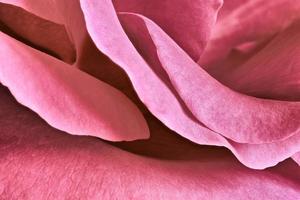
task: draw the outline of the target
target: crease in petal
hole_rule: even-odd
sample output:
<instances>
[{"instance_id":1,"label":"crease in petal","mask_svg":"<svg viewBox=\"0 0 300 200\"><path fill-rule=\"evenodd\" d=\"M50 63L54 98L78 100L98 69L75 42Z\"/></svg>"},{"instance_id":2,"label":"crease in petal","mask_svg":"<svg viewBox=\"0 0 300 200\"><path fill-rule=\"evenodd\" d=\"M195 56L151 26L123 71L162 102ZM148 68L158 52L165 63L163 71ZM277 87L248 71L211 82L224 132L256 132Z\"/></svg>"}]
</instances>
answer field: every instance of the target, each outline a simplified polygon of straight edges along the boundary
<instances>
[{"instance_id":1,"label":"crease in petal","mask_svg":"<svg viewBox=\"0 0 300 200\"><path fill-rule=\"evenodd\" d=\"M8 87L18 101L36 112L54 127L72 134L81 135L90 135L113 141L142 139L149 137L149 132L147 124L143 116L135 105L123 94L109 85L86 74L66 64L33 49L2 33L0 34L1 44L1 58L0 79L1 83Z\"/></svg>"}]
</instances>

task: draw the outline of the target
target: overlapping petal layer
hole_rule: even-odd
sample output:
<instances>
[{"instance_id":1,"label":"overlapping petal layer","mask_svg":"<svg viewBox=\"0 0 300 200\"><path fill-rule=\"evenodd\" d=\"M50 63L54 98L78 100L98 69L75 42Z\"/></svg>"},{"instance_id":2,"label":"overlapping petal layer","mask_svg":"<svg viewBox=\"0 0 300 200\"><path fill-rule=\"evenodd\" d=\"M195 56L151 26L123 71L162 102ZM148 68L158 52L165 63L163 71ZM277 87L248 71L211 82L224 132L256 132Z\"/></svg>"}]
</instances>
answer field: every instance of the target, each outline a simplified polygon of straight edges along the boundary
<instances>
[{"instance_id":1,"label":"overlapping petal layer","mask_svg":"<svg viewBox=\"0 0 300 200\"><path fill-rule=\"evenodd\" d=\"M286 158L298 151L299 145L297 144L299 135L297 131L297 125L295 122L295 131L288 132L288 135L281 137L280 135L277 139L265 138L267 140L282 140L278 142L271 143L258 145L259 144L241 144L232 142L228 143L225 138L223 138L218 134L204 127L190 115L174 91L170 86L167 79L163 75L163 70L159 69L159 66L153 66L145 61L151 60L144 56L145 60L140 56L126 36L119 23L112 4L110 1L103 1L100 3L92 1L87 3L83 1L81 3L89 32L98 48L124 69L128 74L139 96L153 114L155 115L169 127L184 136L198 143L203 144L224 145L231 149L243 163L251 167L258 168L262 168L276 164L277 162ZM297 108L298 103L274 102L281 105L289 107L289 106ZM148 46L143 49L138 49L141 54L146 52L153 47L145 50ZM290 109L289 112L297 114L297 110ZM176 59L176 56L172 55L169 60ZM98 18L104 19L101 22L94 20ZM151 59L152 54L150 50L148 55ZM135 35L134 39L138 40L138 35ZM144 35L143 40L148 37ZM290 123L287 116L287 122ZM150 97L155 96L155 99ZM113 46L110 44L117 44ZM289 137L287 140L283 139Z\"/></svg>"},{"instance_id":2,"label":"overlapping petal layer","mask_svg":"<svg viewBox=\"0 0 300 200\"><path fill-rule=\"evenodd\" d=\"M136 0L113 0L117 12L131 12L143 15L154 21L157 24L172 38L176 41L178 45L182 47L194 60L198 60L210 36L211 30L215 23L217 15L217 12L222 4L222 0L188 0L184 1L178 0L167 0L163 1L157 0L148 0L144 1Z\"/></svg>"},{"instance_id":3,"label":"overlapping petal layer","mask_svg":"<svg viewBox=\"0 0 300 200\"><path fill-rule=\"evenodd\" d=\"M39 17L35 15L30 13L23 9L9 4L0 3L0 26L1 31L2 31L35 48L45 52L68 63L73 63L76 58L76 53L72 43L69 38L65 28L63 25L57 24Z\"/></svg>"},{"instance_id":4,"label":"overlapping petal layer","mask_svg":"<svg viewBox=\"0 0 300 200\"><path fill-rule=\"evenodd\" d=\"M106 139L115 141L124 140L131 140L145 138L149 137L149 131L146 123L141 113L132 102L120 92L109 85L86 74L56 59L35 50L1 33L0 36L1 43L0 64L0 81L10 89L19 102L27 106L36 112L45 119L48 123L57 128L72 134L81 135L91 135Z\"/></svg>"},{"instance_id":5,"label":"overlapping petal layer","mask_svg":"<svg viewBox=\"0 0 300 200\"><path fill-rule=\"evenodd\" d=\"M17 6L22 8L32 13L41 17L57 23L59 24L63 24L64 22L64 20L62 14L57 8L57 1L55 0L45 0L41 1L27 0L1 0L0 2Z\"/></svg>"},{"instance_id":6,"label":"overlapping petal layer","mask_svg":"<svg viewBox=\"0 0 300 200\"><path fill-rule=\"evenodd\" d=\"M235 4L232 6L226 6L227 10L231 10L219 19L216 26L212 32L212 36L207 46L198 63L204 68L209 71L217 64L223 61L230 52L234 48L241 44L254 41L259 43L271 37L281 30L287 27L296 19L300 18L300 0L276 0L272 1L256 0L251 0L249 1L229 1L225 1L225 5L230 3ZM238 4L240 6L233 6Z\"/></svg>"},{"instance_id":7,"label":"overlapping petal layer","mask_svg":"<svg viewBox=\"0 0 300 200\"><path fill-rule=\"evenodd\" d=\"M245 143L253 143L270 142L285 139L299 131L300 113L300 103L296 102L285 102L266 100L254 98L237 93L223 86L209 75L195 63L160 29L153 23L147 20L146 25L153 42L156 48L158 57L162 65L169 77L176 90L194 115L207 126L213 130L235 141Z\"/></svg>"},{"instance_id":8,"label":"overlapping petal layer","mask_svg":"<svg viewBox=\"0 0 300 200\"><path fill-rule=\"evenodd\" d=\"M0 87L0 127L0 146L1 150L0 165L0 174L1 184L0 197L4 199L13 199L17 198L28 199L69 199L171 199L230 199L241 196L245 199L280 199L295 200L300 194L299 182L300 174L296 172L298 168L294 163L287 161L281 164L277 168L261 171L249 169L241 165L228 155L209 154L205 151L201 154L205 157L195 161L166 161L141 157L118 149L95 138L87 137L77 137L66 134L51 127L35 114L13 100L5 88ZM8 168L11 173L6 173Z\"/></svg>"},{"instance_id":9,"label":"overlapping petal layer","mask_svg":"<svg viewBox=\"0 0 300 200\"><path fill-rule=\"evenodd\" d=\"M219 75L220 80L230 87L236 90L250 95L273 99L280 99L296 101L300 99L300 40L299 36L300 32L300 21L296 22L280 33L261 50L243 64L239 66L231 66L231 68L227 68L226 73Z\"/></svg>"},{"instance_id":10,"label":"overlapping petal layer","mask_svg":"<svg viewBox=\"0 0 300 200\"><path fill-rule=\"evenodd\" d=\"M209 37L220 3L219 1L191 1L183 6L181 2L165 1L166 13L157 12L158 1L151 1L144 7L140 1L92 1L74 1L67 3L63 1L45 1L44 5L52 5L54 18L48 12L43 13L44 7L40 3L33 5L32 1L19 1L10 2L47 19L64 24L71 40L75 44L77 55L76 66L87 71L93 71L95 63L100 63L96 57L102 54L96 52L86 30L86 25L93 40L99 49L117 64L125 70L133 84L134 88L143 102L154 115L170 128L185 137L200 144L207 144L227 147L246 165L253 168L264 168L274 165L299 151L299 103L264 100L250 97L234 92L218 83L198 66L193 61L183 50L195 59L200 55ZM233 48L248 41L254 40L254 46L263 38L271 36L283 28L287 27L297 16L298 7L297 1L292 8L291 1L286 0L287 6L283 9L280 2L267 3L267 7L262 7L255 14L260 14L273 7L281 17L287 9L291 12L288 18L273 22L273 13L264 23L270 23L270 27L256 32L247 32L246 37L242 37L245 31L244 27L257 27L252 24L254 15L247 18L243 18L245 10L263 4L262 1L254 1L238 7L237 11L225 14L215 31L215 35L221 34L220 44L229 48L225 51L221 50L225 55ZM227 24L237 18L243 20L241 30L229 29ZM107 72L103 73L100 77L116 72L123 77L123 73L117 70L111 70L109 65ZM122 119L113 117L116 121L121 120L120 125L116 129L121 131L127 118ZM173 14L182 10L185 5L191 13L184 12L179 15ZM135 13L122 13L117 17L114 5L117 11L129 11ZM144 15L156 22L160 27L145 17L136 15L136 13ZM143 124L143 118L137 117L139 122L135 124ZM130 112L140 115L132 106ZM96 101L92 101L93 106L100 107ZM186 32L182 31L182 25L186 27ZM200 24L196 27L192 26L195 22ZM74 89L74 93L83 94ZM147 126L143 125L141 129L145 130ZM228 34L231 38L227 44ZM76 78L79 84L83 81ZM126 82L121 80L118 85ZM82 10L84 14L85 22L83 19ZM43 110L39 114L47 112Z\"/></svg>"}]
</instances>

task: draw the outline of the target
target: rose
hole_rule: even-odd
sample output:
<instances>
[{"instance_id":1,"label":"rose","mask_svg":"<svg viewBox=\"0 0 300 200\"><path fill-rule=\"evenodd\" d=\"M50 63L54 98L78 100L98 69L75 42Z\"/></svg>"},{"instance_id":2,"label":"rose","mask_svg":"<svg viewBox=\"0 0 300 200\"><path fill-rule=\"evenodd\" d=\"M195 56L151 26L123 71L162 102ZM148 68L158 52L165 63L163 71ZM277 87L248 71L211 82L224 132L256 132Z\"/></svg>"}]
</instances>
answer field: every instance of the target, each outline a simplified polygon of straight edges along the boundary
<instances>
[{"instance_id":1,"label":"rose","mask_svg":"<svg viewBox=\"0 0 300 200\"><path fill-rule=\"evenodd\" d=\"M30 26L29 31L21 28L19 20L12 20L8 13L11 8L3 5L5 26L3 30L9 35L1 34L1 82L9 88L18 101L35 111L54 127L72 134L94 135L109 140L129 140L146 137L148 133L145 121L135 106L123 95L111 87L74 68L77 67L119 88L142 108L123 72L98 51L95 46L126 71L139 97L152 113L166 125L181 135L197 143L224 146L228 147L245 165L255 168L269 167L299 151L297 135L297 103L267 101L244 96L226 88L214 80L195 63L201 55L200 63L214 53L214 40L228 48L250 49L238 46L246 42L235 36L238 32L229 33L230 37L239 39L234 42L227 43L227 37L215 37L214 33L207 49L202 53L214 23L220 2L214 1L191 1L183 2L166 1L162 4L137 1L114 1L114 5L109 1L86 1L67 3L58 1L54 4L46 1L41 4L15 0L15 4L49 20L65 25L71 41L67 37L61 26L31 16L36 23L28 23L29 19L23 16L16 19L24 19ZM131 144L120 144L124 148L161 158L193 160L192 162L178 160L171 162L160 160L154 160L132 155L114 148L94 138L78 138L61 134L44 124L36 116L13 103L3 89L3 130L3 152L10 153L5 158L3 169L7 170L9 165L13 165L10 174L16 174L22 169L26 175L24 180L13 179L4 175L3 194L5 198L27 195L48 196L49 189L46 184L50 182L65 185L64 189L53 186L51 194L65 196L69 191L71 196L88 194L100 198L148 198L156 196L162 198L232 198L234 186L242 184L238 193L248 191L244 195L245 199L253 197L251 191L261 189L256 198L263 194L278 199L283 193L293 200L298 194L297 176L287 171L281 170L281 166L266 171L254 171L241 166L226 154L223 158L218 158L224 153L209 152L208 158L201 158L207 151L194 146L181 139L175 139L168 129L164 128L144 109L151 132L160 143L166 140L165 144L171 145L171 149L145 142ZM12 39L12 33L16 33L14 37L49 54L53 52L65 62L73 64L73 68ZM215 68L226 71L226 67L206 63L207 70L225 84L230 85L230 77L223 77L213 72ZM27 189L26 185L37 185L36 182L43 182L38 190ZM228 22L235 12L246 9L242 7L233 11L223 21ZM13 183L20 184L20 191L13 191ZM283 167L293 169L293 164L286 161ZM239 88L232 88L242 91L245 83L236 83ZM288 85L280 89L281 99L287 89ZM293 34L294 26L282 34ZM41 174L39 167L45 168L45 179ZM235 108L246 109L239 115ZM157 6L164 8L164 12L157 12ZM10 120L17 116L24 122ZM295 123L289 123L291 116L295 116ZM242 118L244 123L238 122L235 115ZM276 38L266 45L277 44ZM222 18L215 27L222 27ZM114 8L119 12L119 20L115 14ZM258 52L263 55L268 47ZM112 188L116 183L119 193ZM60 180L61 174L66 174L65 179ZM283 8L280 4L275 4L275 8ZM226 56L218 56L216 60L226 58ZM139 190L138 185L142 185L145 190ZM292 25L293 17L286 26ZM11 17L16 15L13 7ZM261 110L255 108L263 103ZM295 9L295 5L284 7ZM153 146L159 150L151 152ZM250 47L251 62L253 52ZM14 59L4 59L8 55ZM265 57L259 56L258 62ZM54 43L58 40L66 43ZM287 47L294 47L289 42ZM91 41L85 27L93 40ZM248 69L247 64L241 67ZM227 184L228 178L233 181ZM238 76L241 72L233 72ZM164 34L160 27L169 35ZM74 184L79 186L74 190ZM255 126L258 119L260 124ZM245 4L246 8L252 4ZM263 131L257 130L261 126ZM296 178L289 178L292 174ZM77 163L78 168L73 167Z\"/></svg>"}]
</instances>

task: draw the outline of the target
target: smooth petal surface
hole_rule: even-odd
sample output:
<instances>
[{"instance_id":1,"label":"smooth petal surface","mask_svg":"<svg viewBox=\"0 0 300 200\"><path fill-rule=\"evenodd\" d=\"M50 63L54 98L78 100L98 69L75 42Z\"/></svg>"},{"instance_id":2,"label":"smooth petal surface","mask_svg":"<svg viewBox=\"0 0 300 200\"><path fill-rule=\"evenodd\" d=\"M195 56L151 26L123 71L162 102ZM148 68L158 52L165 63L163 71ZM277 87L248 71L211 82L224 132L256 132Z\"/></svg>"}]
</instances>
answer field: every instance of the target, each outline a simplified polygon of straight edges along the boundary
<instances>
[{"instance_id":1,"label":"smooth petal surface","mask_svg":"<svg viewBox=\"0 0 300 200\"><path fill-rule=\"evenodd\" d=\"M183 1L179 0L166 0L162 1L158 0L113 0L113 2L117 12L130 12L143 15L152 20L157 24L172 38L176 41L178 45L182 47L194 60L198 60L210 36L211 30L215 23L218 10L222 4L222 0L187 0Z\"/></svg>"},{"instance_id":2,"label":"smooth petal surface","mask_svg":"<svg viewBox=\"0 0 300 200\"><path fill-rule=\"evenodd\" d=\"M149 137L149 131L146 123L142 115L135 105L126 98L123 94L107 84L96 79L70 66L33 49L2 33L0 34L1 44L1 56L0 81L9 88L19 102L29 107L45 119L48 123L57 128L72 134L81 135L91 135L114 141L140 139ZM12 59L5 59L8 57Z\"/></svg>"},{"instance_id":3,"label":"smooth petal surface","mask_svg":"<svg viewBox=\"0 0 300 200\"><path fill-rule=\"evenodd\" d=\"M283 163L276 168L262 171L252 170L242 166L227 155L221 157L211 154L207 157L207 152L203 152L204 158L197 161L167 161L145 158L120 150L95 138L70 136L52 128L35 114L16 103L6 90L0 87L0 127L0 146L1 150L0 175L1 183L0 198L5 199L13 199L17 198L28 199L116 199L121 198L132 199L226 199L242 195L244 199L280 199L295 200L300 194L299 186L300 174L295 172L292 176L287 172L297 171L297 166L290 162Z\"/></svg>"}]
</instances>

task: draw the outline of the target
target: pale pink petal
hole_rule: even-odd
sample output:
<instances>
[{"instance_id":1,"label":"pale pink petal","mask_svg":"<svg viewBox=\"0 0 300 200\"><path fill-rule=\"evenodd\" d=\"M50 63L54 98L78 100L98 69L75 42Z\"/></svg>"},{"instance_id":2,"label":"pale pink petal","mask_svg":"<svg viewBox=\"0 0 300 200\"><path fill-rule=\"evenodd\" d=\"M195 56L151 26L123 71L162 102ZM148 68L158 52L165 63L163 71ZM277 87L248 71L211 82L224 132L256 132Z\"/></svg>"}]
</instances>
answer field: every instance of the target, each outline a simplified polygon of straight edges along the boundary
<instances>
[{"instance_id":1,"label":"pale pink petal","mask_svg":"<svg viewBox=\"0 0 300 200\"><path fill-rule=\"evenodd\" d=\"M244 199L280 199L293 200L298 198L300 194L299 182L300 176L297 172L298 168L295 164L288 162L283 163L276 168L262 171L249 169L241 165L228 155L221 156L213 154L197 161L167 161L142 157L118 149L95 138L70 136L54 129L49 126L32 112L19 105L1 88L0 108L1 112L0 117L0 146L1 150L0 175L1 182L0 187L1 198L6 199L117 199L220 199L225 200L240 196ZM202 155L208 154L204 149ZM290 172L294 172L291 176Z\"/></svg>"},{"instance_id":2,"label":"pale pink petal","mask_svg":"<svg viewBox=\"0 0 300 200\"><path fill-rule=\"evenodd\" d=\"M144 15L152 20L157 24L172 38L176 41L178 45L182 47L194 60L198 60L210 36L211 30L215 23L217 12L222 4L222 0L167 0L162 1L160 0L113 0L117 12L130 12Z\"/></svg>"},{"instance_id":3,"label":"pale pink petal","mask_svg":"<svg viewBox=\"0 0 300 200\"><path fill-rule=\"evenodd\" d=\"M258 0L252 0L242 4L225 17L220 19L212 32L212 36L205 50L198 63L204 68L210 71L210 67L222 61L230 52L234 48L239 45L247 42L258 41L267 39L285 28L295 20L295 19L300 18L300 1L296 0L276 0L272 1Z\"/></svg>"},{"instance_id":4,"label":"pale pink petal","mask_svg":"<svg viewBox=\"0 0 300 200\"><path fill-rule=\"evenodd\" d=\"M142 115L135 105L131 102L120 92L107 84L92 77L66 64L47 55L37 51L1 33L0 36L1 43L0 55L1 59L0 78L1 83L7 86L19 102L27 106L36 112L45 119L48 123L57 128L72 134L81 135L91 135L114 141L125 140L131 140L145 138L149 137L149 131L146 123Z\"/></svg>"}]
</instances>

